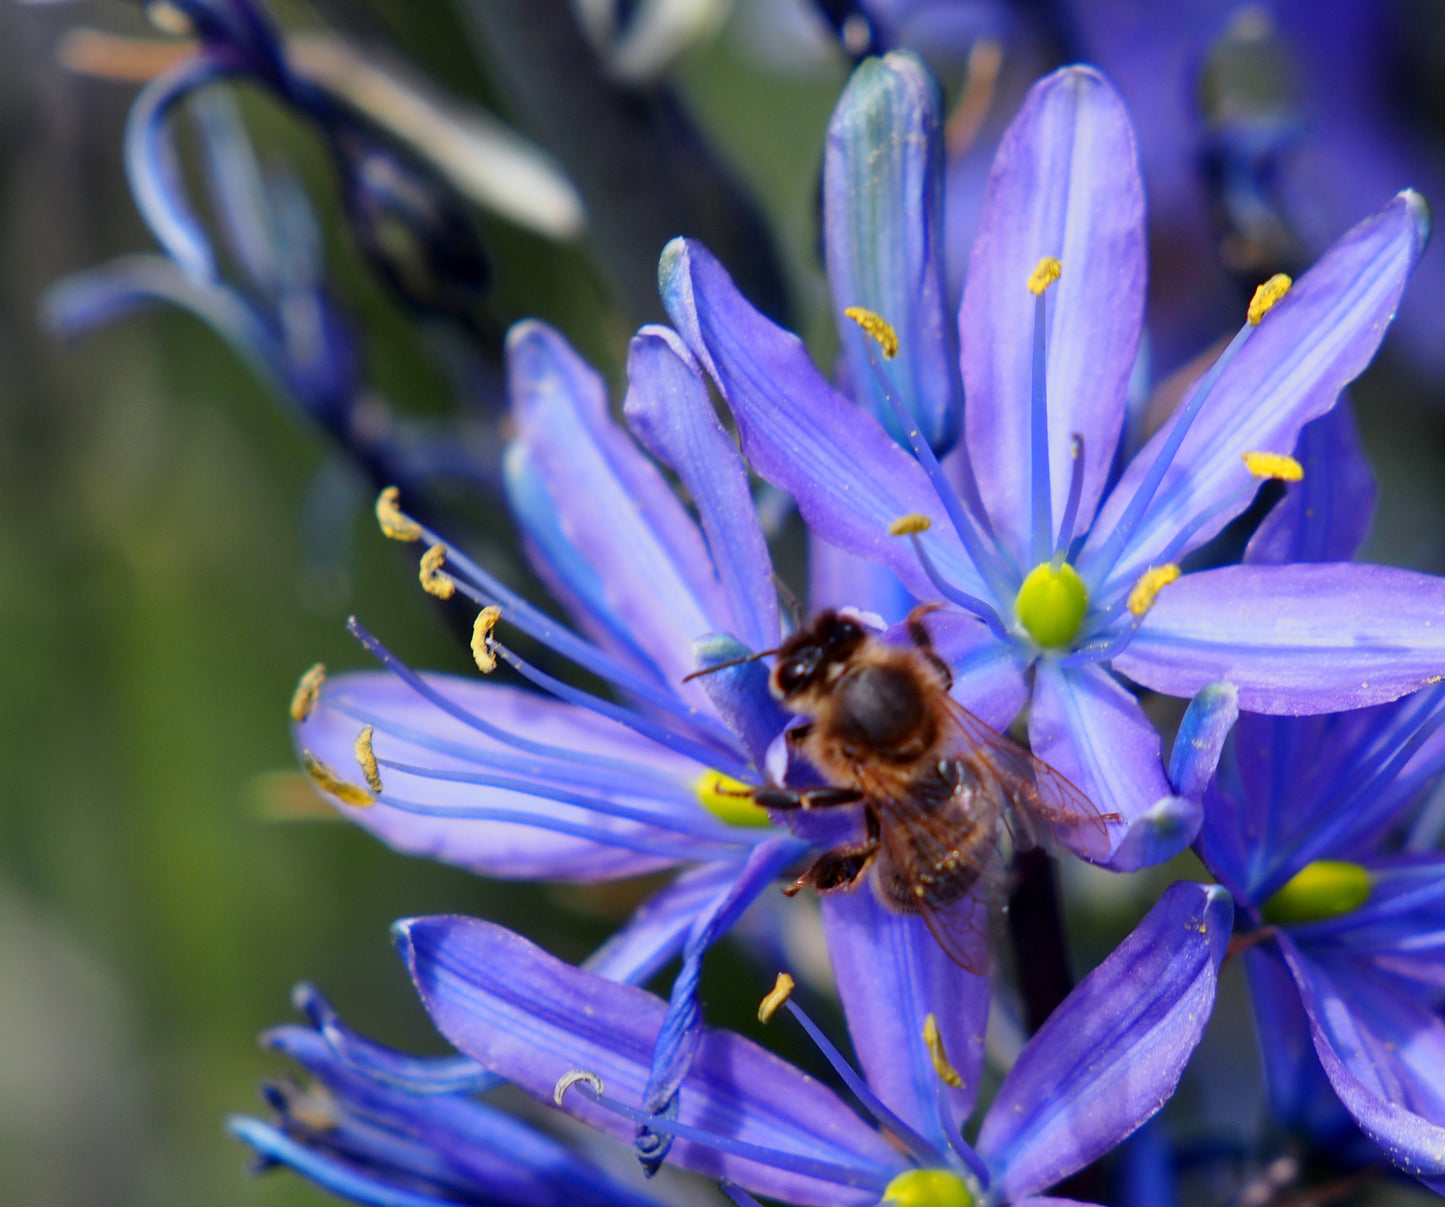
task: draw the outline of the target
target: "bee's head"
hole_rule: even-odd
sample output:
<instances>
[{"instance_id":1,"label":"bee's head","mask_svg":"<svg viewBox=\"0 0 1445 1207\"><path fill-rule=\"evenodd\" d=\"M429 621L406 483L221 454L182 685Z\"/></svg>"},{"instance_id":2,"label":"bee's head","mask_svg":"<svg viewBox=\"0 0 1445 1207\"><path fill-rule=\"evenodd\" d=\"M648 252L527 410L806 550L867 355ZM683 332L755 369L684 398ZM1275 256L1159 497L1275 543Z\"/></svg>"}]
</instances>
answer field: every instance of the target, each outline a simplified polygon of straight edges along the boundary
<instances>
[{"instance_id":1,"label":"bee's head","mask_svg":"<svg viewBox=\"0 0 1445 1207\"><path fill-rule=\"evenodd\" d=\"M855 621L832 610L821 612L806 628L796 633L780 647L771 676L772 692L783 702L798 702L810 692L828 681L832 670L851 657L867 638L866 630Z\"/></svg>"}]
</instances>

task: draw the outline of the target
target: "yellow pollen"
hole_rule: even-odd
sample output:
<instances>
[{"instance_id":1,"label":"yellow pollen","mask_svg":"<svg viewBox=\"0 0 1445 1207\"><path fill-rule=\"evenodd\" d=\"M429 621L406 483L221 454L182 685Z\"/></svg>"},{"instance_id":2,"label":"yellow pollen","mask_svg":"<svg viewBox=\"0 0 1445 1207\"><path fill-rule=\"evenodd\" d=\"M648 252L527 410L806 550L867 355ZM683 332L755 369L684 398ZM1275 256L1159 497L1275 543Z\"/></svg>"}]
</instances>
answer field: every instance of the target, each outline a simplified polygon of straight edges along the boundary
<instances>
[{"instance_id":1,"label":"yellow pollen","mask_svg":"<svg viewBox=\"0 0 1445 1207\"><path fill-rule=\"evenodd\" d=\"M1372 883L1369 871L1361 865L1346 861L1320 860L1306 866L1262 904L1261 913L1266 922L1276 925L1300 924L1339 917L1352 912L1366 903L1371 895Z\"/></svg>"},{"instance_id":2,"label":"yellow pollen","mask_svg":"<svg viewBox=\"0 0 1445 1207\"><path fill-rule=\"evenodd\" d=\"M788 999L795 985L794 979L785 972L779 972L774 987L761 1001L758 1012L759 1022L767 1023L775 1013Z\"/></svg>"},{"instance_id":3,"label":"yellow pollen","mask_svg":"<svg viewBox=\"0 0 1445 1207\"><path fill-rule=\"evenodd\" d=\"M1270 479L1288 482L1301 481L1304 475L1304 469L1300 462L1290 456L1259 451L1252 451L1241 454L1249 472L1257 479Z\"/></svg>"},{"instance_id":4,"label":"yellow pollen","mask_svg":"<svg viewBox=\"0 0 1445 1207\"><path fill-rule=\"evenodd\" d=\"M895 329L880 315L863 307L853 306L845 309L845 316L854 322L879 345L885 359L892 359L898 354L899 342Z\"/></svg>"},{"instance_id":5,"label":"yellow pollen","mask_svg":"<svg viewBox=\"0 0 1445 1207\"><path fill-rule=\"evenodd\" d=\"M501 608L491 604L480 611L474 623L471 641L471 649L476 665L485 674L490 674L497 666L497 657L491 647L491 634L501 615Z\"/></svg>"},{"instance_id":6,"label":"yellow pollen","mask_svg":"<svg viewBox=\"0 0 1445 1207\"><path fill-rule=\"evenodd\" d=\"M891 1180L884 1191L882 1202L885 1207L972 1207L978 1200L964 1179L952 1171L943 1169L910 1169Z\"/></svg>"},{"instance_id":7,"label":"yellow pollen","mask_svg":"<svg viewBox=\"0 0 1445 1207\"><path fill-rule=\"evenodd\" d=\"M934 1013L929 1013L925 1020L923 1034L937 1076L947 1085L953 1088L962 1088L964 1083L961 1076L948 1060Z\"/></svg>"},{"instance_id":8,"label":"yellow pollen","mask_svg":"<svg viewBox=\"0 0 1445 1207\"><path fill-rule=\"evenodd\" d=\"M401 511L399 505L399 488L391 486L381 491L376 501L375 512L382 533L389 538L410 542L421 540L422 534L421 526Z\"/></svg>"},{"instance_id":9,"label":"yellow pollen","mask_svg":"<svg viewBox=\"0 0 1445 1207\"><path fill-rule=\"evenodd\" d=\"M1247 321L1249 325L1257 326L1265 315L1282 299L1292 286L1292 278L1285 273L1277 273L1257 288L1249 304L1247 311Z\"/></svg>"},{"instance_id":10,"label":"yellow pollen","mask_svg":"<svg viewBox=\"0 0 1445 1207\"><path fill-rule=\"evenodd\" d=\"M1163 588L1177 580L1181 574L1178 564L1169 563L1158 567L1151 567L1141 576L1128 596L1127 607L1130 613L1136 617L1142 618L1153 606Z\"/></svg>"},{"instance_id":11,"label":"yellow pollen","mask_svg":"<svg viewBox=\"0 0 1445 1207\"><path fill-rule=\"evenodd\" d=\"M1027 286L1030 292L1036 296L1042 295L1048 286L1060 279L1062 267L1060 262L1057 258L1046 256L1041 258L1027 280Z\"/></svg>"},{"instance_id":12,"label":"yellow pollen","mask_svg":"<svg viewBox=\"0 0 1445 1207\"><path fill-rule=\"evenodd\" d=\"M694 791L703 807L726 824L743 827L758 827L772 825L767 812L754 802L752 786L714 770L708 770L693 783Z\"/></svg>"},{"instance_id":13,"label":"yellow pollen","mask_svg":"<svg viewBox=\"0 0 1445 1207\"><path fill-rule=\"evenodd\" d=\"M194 27L190 18L181 8L164 0L158 0L146 6L145 15L152 25L163 32L174 36L187 37L194 34Z\"/></svg>"},{"instance_id":14,"label":"yellow pollen","mask_svg":"<svg viewBox=\"0 0 1445 1207\"><path fill-rule=\"evenodd\" d=\"M288 1114L312 1131L323 1132L334 1129L340 1123L340 1115L335 1099L325 1087L315 1082L303 1091L288 1095L286 1105Z\"/></svg>"},{"instance_id":15,"label":"yellow pollen","mask_svg":"<svg viewBox=\"0 0 1445 1207\"><path fill-rule=\"evenodd\" d=\"M931 528L931 519L919 513L910 513L895 520L889 524L887 531L890 536L904 536L913 535L927 531Z\"/></svg>"},{"instance_id":16,"label":"yellow pollen","mask_svg":"<svg viewBox=\"0 0 1445 1207\"><path fill-rule=\"evenodd\" d=\"M362 787L340 778L329 766L304 749L301 754L302 768L317 787L346 804L361 808L368 807L374 804L372 796Z\"/></svg>"},{"instance_id":17,"label":"yellow pollen","mask_svg":"<svg viewBox=\"0 0 1445 1207\"><path fill-rule=\"evenodd\" d=\"M455 583L450 577L440 573L440 569L444 562L446 550L444 545L436 544L427 549L420 559L419 578L421 585L427 593L444 600L449 599L455 594Z\"/></svg>"},{"instance_id":18,"label":"yellow pollen","mask_svg":"<svg viewBox=\"0 0 1445 1207\"><path fill-rule=\"evenodd\" d=\"M367 724L360 732L353 747L357 761L361 767L367 783L373 793L380 794L383 790L377 762L372 743L374 731L374 726Z\"/></svg>"},{"instance_id":19,"label":"yellow pollen","mask_svg":"<svg viewBox=\"0 0 1445 1207\"><path fill-rule=\"evenodd\" d=\"M291 701L289 710L291 718L297 723L304 722L310 715L319 697L320 689L325 678L325 668L323 663L317 662L300 677Z\"/></svg>"}]
</instances>

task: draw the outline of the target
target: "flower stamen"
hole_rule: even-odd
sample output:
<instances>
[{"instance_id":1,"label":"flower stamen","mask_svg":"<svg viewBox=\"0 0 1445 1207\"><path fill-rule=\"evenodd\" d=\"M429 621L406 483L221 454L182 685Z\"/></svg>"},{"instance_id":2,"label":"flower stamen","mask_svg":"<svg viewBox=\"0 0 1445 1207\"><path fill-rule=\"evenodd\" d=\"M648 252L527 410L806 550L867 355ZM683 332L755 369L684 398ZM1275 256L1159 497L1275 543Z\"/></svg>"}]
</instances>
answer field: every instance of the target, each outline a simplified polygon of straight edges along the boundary
<instances>
[{"instance_id":1,"label":"flower stamen","mask_svg":"<svg viewBox=\"0 0 1445 1207\"><path fill-rule=\"evenodd\" d=\"M763 1023L769 1022L778 1009L788 1000L795 985L794 979L785 972L778 972L774 987L761 1001L758 1011L758 1020Z\"/></svg>"},{"instance_id":2,"label":"flower stamen","mask_svg":"<svg viewBox=\"0 0 1445 1207\"><path fill-rule=\"evenodd\" d=\"M489 605L480 611L474 622L470 645L475 664L483 674L491 674L496 668L498 660L492 648L492 632L501 616L501 608L495 605Z\"/></svg>"},{"instance_id":3,"label":"flower stamen","mask_svg":"<svg viewBox=\"0 0 1445 1207\"><path fill-rule=\"evenodd\" d=\"M389 486L382 490L376 499L375 512L382 533L389 538L406 542L414 542L420 540L423 534L422 526L402 512L399 505L399 487Z\"/></svg>"},{"instance_id":4,"label":"flower stamen","mask_svg":"<svg viewBox=\"0 0 1445 1207\"><path fill-rule=\"evenodd\" d=\"M1247 323L1251 326L1258 326L1266 314L1282 299L1292 286L1292 278L1285 273L1277 273L1257 288L1247 308Z\"/></svg>"},{"instance_id":5,"label":"flower stamen","mask_svg":"<svg viewBox=\"0 0 1445 1207\"><path fill-rule=\"evenodd\" d=\"M1303 480L1304 470L1300 462L1291 456L1260 451L1250 451L1241 454L1247 468L1255 479L1294 482Z\"/></svg>"},{"instance_id":6,"label":"flower stamen","mask_svg":"<svg viewBox=\"0 0 1445 1207\"><path fill-rule=\"evenodd\" d=\"M301 761L303 770L317 787L348 805L360 808L370 807L375 803L373 797L365 789L340 777L327 765L307 750L301 750Z\"/></svg>"},{"instance_id":7,"label":"flower stamen","mask_svg":"<svg viewBox=\"0 0 1445 1207\"><path fill-rule=\"evenodd\" d=\"M878 344L884 358L890 360L897 356L899 349L899 340L895 329L880 315L875 312L859 306L849 306L844 311L844 315L860 327L866 335Z\"/></svg>"},{"instance_id":8,"label":"flower stamen","mask_svg":"<svg viewBox=\"0 0 1445 1207\"><path fill-rule=\"evenodd\" d=\"M421 557L419 567L419 580L422 587L428 594L443 600L451 599L456 590L456 583L450 576L439 573L446 556L446 547L441 543L431 545Z\"/></svg>"},{"instance_id":9,"label":"flower stamen","mask_svg":"<svg viewBox=\"0 0 1445 1207\"><path fill-rule=\"evenodd\" d=\"M300 677L289 707L290 717L298 724L305 721L313 710L319 698L320 690L326 676L325 665L317 661Z\"/></svg>"},{"instance_id":10,"label":"flower stamen","mask_svg":"<svg viewBox=\"0 0 1445 1207\"><path fill-rule=\"evenodd\" d=\"M1172 562L1158 567L1150 567L1139 579L1129 594L1126 605L1129 612L1140 621L1153 606L1163 588L1180 578L1180 567Z\"/></svg>"},{"instance_id":11,"label":"flower stamen","mask_svg":"<svg viewBox=\"0 0 1445 1207\"><path fill-rule=\"evenodd\" d=\"M932 1012L925 1017L923 1034L935 1072L940 1080L951 1088L960 1089L964 1084L963 1079L954 1066L948 1060L936 1017Z\"/></svg>"},{"instance_id":12,"label":"flower stamen","mask_svg":"<svg viewBox=\"0 0 1445 1207\"><path fill-rule=\"evenodd\" d=\"M374 726L368 724L361 729L355 742L354 749L356 758L363 771L366 781L372 792L379 795L383 790L376 756L373 749Z\"/></svg>"}]
</instances>

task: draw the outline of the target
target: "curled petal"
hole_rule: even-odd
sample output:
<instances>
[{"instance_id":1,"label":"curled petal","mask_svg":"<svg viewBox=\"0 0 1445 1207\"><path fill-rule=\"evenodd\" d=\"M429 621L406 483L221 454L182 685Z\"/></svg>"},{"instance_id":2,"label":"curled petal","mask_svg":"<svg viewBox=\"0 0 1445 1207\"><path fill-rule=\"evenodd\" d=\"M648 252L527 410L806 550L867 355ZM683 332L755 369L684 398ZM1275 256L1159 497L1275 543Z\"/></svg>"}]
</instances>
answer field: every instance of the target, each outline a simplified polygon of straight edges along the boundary
<instances>
[{"instance_id":1,"label":"curled petal","mask_svg":"<svg viewBox=\"0 0 1445 1207\"><path fill-rule=\"evenodd\" d=\"M1007 1202L1043 1190L1107 1152L1158 1111L1171 1095L1212 1011L1218 971L1228 941L1233 913L1230 895L1220 887L1181 882L1170 887L1133 933L1078 985L1038 1031L1004 1081L982 1126L977 1147L995 1175L991 1190Z\"/></svg>"}]
</instances>

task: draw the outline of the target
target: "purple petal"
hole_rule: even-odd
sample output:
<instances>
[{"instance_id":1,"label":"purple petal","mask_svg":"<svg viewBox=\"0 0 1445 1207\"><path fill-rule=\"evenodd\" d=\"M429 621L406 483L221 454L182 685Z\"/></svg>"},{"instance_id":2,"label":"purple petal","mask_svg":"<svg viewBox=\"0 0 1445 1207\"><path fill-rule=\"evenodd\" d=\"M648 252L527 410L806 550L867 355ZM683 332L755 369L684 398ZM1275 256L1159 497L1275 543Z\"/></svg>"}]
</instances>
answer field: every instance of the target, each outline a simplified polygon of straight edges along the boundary
<instances>
[{"instance_id":1,"label":"purple petal","mask_svg":"<svg viewBox=\"0 0 1445 1207\"><path fill-rule=\"evenodd\" d=\"M1172 885L1127 940L1077 986L1031 1040L1005 1080L983 1123L977 1146L995 1176L990 1191L1006 1202L1043 1190L1106 1153L1159 1110L1172 1093L1212 1011L1218 971L1230 933L1233 903L1223 888L1182 882Z\"/></svg>"},{"instance_id":2,"label":"purple petal","mask_svg":"<svg viewBox=\"0 0 1445 1207\"><path fill-rule=\"evenodd\" d=\"M507 350L508 387L522 440L551 496L564 533L601 578L612 613L645 649L668 682L678 683L691 669L691 640L726 625L729 614L700 533L665 480L609 415L604 384L559 335L541 323L530 321L516 325L509 334Z\"/></svg>"},{"instance_id":3,"label":"purple petal","mask_svg":"<svg viewBox=\"0 0 1445 1207\"><path fill-rule=\"evenodd\" d=\"M1363 370L1375 353L1397 305L1407 277L1428 239L1428 213L1419 195L1406 190L1379 213L1347 232L1265 317L1222 374L1179 449L1143 519L1115 566L1103 568L1115 584L1127 583L1152 562L1168 554L1172 561L1204 543L1248 505L1258 487L1242 459L1245 452L1290 453L1304 424L1332 408L1341 390ZM1102 509L1078 565L1087 582L1092 578L1090 557L1109 537L1173 427L1168 424L1134 458ZM1177 549L1175 538L1199 524Z\"/></svg>"},{"instance_id":4,"label":"purple petal","mask_svg":"<svg viewBox=\"0 0 1445 1207\"><path fill-rule=\"evenodd\" d=\"M853 74L829 125L824 168L824 222L829 282L848 374L858 398L895 436L903 433L871 365L881 364L893 395L918 424L924 438L940 455L956 441L963 407L955 333L944 295L942 198L943 146L938 85L923 64L907 53L866 60ZM843 313L855 305L874 311L891 323L899 338L900 356L885 365L869 337Z\"/></svg>"},{"instance_id":5,"label":"purple petal","mask_svg":"<svg viewBox=\"0 0 1445 1207\"><path fill-rule=\"evenodd\" d=\"M769 747L777 739L792 716L781 708L770 689L770 673L766 663L758 661L737 662L755 652L728 635L709 635L694 643L695 666L702 671L714 666L723 668L700 676L699 681L718 715L735 735L756 768L764 768Z\"/></svg>"},{"instance_id":6,"label":"purple petal","mask_svg":"<svg viewBox=\"0 0 1445 1207\"><path fill-rule=\"evenodd\" d=\"M1179 794L1193 800L1201 800L1216 770L1227 738L1239 716L1238 690L1231 683L1217 683L1204 687L1193 698L1181 721L1171 752L1168 775L1171 783Z\"/></svg>"},{"instance_id":7,"label":"purple petal","mask_svg":"<svg viewBox=\"0 0 1445 1207\"><path fill-rule=\"evenodd\" d=\"M1351 405L1342 397L1340 404L1303 427L1294 455L1304 468L1304 478L1287 486L1283 499L1267 514L1247 546L1243 561L1252 564L1352 561L1369 530L1375 509L1376 487L1374 476L1363 454Z\"/></svg>"},{"instance_id":8,"label":"purple petal","mask_svg":"<svg viewBox=\"0 0 1445 1207\"><path fill-rule=\"evenodd\" d=\"M1111 870L1121 872L1135 871L1161 864L1176 856L1192 843L1199 832L1205 810L1199 799L1180 796L1169 796L1161 799L1130 823L1124 836L1105 865Z\"/></svg>"},{"instance_id":9,"label":"purple petal","mask_svg":"<svg viewBox=\"0 0 1445 1207\"><path fill-rule=\"evenodd\" d=\"M945 953L921 917L888 910L868 888L826 895L821 901L828 949L854 1047L870 1088L909 1125L946 1152L953 1123L939 1118L940 1083L924 1038L925 1018L934 1014L948 1059L962 1076L963 1087L945 1091L955 1119L967 1119L978 1092L984 1057L983 1040L989 1005L989 977L967 972ZM979 968L988 968L988 903L971 901L961 908L977 907L981 921L976 944Z\"/></svg>"},{"instance_id":10,"label":"purple petal","mask_svg":"<svg viewBox=\"0 0 1445 1207\"><path fill-rule=\"evenodd\" d=\"M455 1046L541 1101L550 1101L559 1078L581 1069L601 1077L607 1096L635 1107L642 1099L665 1004L641 989L614 984L567 966L509 931L479 920L456 917L411 919L396 926L397 943L437 1029ZM905 1167L903 1159L828 1089L753 1043L727 1031L706 1030L679 1099L679 1121L771 1149L857 1169L857 1189L716 1151L692 1140L678 1139L671 1150L674 1163L714 1177L725 1176L755 1192L803 1204L872 1204L885 1183ZM578 1091L565 1095L562 1109L613 1136L630 1140L634 1124L602 1109Z\"/></svg>"},{"instance_id":11,"label":"purple petal","mask_svg":"<svg viewBox=\"0 0 1445 1207\"><path fill-rule=\"evenodd\" d=\"M763 317L743 298L717 260L698 243L678 238L665 248L658 270L663 300L675 327L717 384L737 423L743 452L755 473L792 495L813 534L828 543L887 565L920 599L937 596L907 541L887 535L889 525L905 514L920 513L934 521L925 540L943 576L974 596L987 593L919 463L892 441L876 421L833 389L813 364L801 340Z\"/></svg>"},{"instance_id":12,"label":"purple petal","mask_svg":"<svg viewBox=\"0 0 1445 1207\"><path fill-rule=\"evenodd\" d=\"M1015 646L998 641L983 623L970 615L957 611L942 610L925 615L924 623L932 640L934 652L949 665L953 677L952 696L977 717L996 730L1005 731L1018 715L1028 698L1028 688ZM903 625L896 625L885 632L884 639L897 644L912 644Z\"/></svg>"},{"instance_id":13,"label":"purple petal","mask_svg":"<svg viewBox=\"0 0 1445 1207\"><path fill-rule=\"evenodd\" d=\"M772 646L779 640L777 593L772 580L772 564L750 492L747 473L736 447L719 422L699 368L679 337L666 327L645 326L631 342L628 363L629 386L624 411L630 427L649 452L675 473L697 508L714 567L730 606L730 633L756 651Z\"/></svg>"},{"instance_id":14,"label":"purple petal","mask_svg":"<svg viewBox=\"0 0 1445 1207\"><path fill-rule=\"evenodd\" d=\"M309 718L295 727L294 740L345 779L363 782L352 748L363 725L374 726L373 748L378 759L418 769L413 773L382 765L383 800L369 808L341 807L346 816L397 850L442 860L501 878L597 879L635 875L676 862L740 856L744 851L721 843L749 833L714 824L698 805L691 786L705 769L589 711L503 685L438 675L425 676L426 682L456 705L504 732L556 747L572 766L527 754L447 713L387 673L356 673L330 678ZM659 819L656 826L547 799L539 793L550 786L626 808L647 810ZM489 774L538 785L537 794L434 777L421 771L446 775ZM536 824L469 818L466 812L479 809L504 810ZM436 810L441 816L425 816L385 802L389 799ZM706 828L690 833L680 831L697 820ZM598 758L609 760L610 771L591 765ZM625 777L615 763L637 768ZM698 837L714 833L721 842Z\"/></svg>"},{"instance_id":15,"label":"purple petal","mask_svg":"<svg viewBox=\"0 0 1445 1207\"><path fill-rule=\"evenodd\" d=\"M875 561L838 548L815 537L809 541L809 601L815 609L848 607L878 616L885 624L900 620L917 602L889 568Z\"/></svg>"},{"instance_id":16,"label":"purple petal","mask_svg":"<svg viewBox=\"0 0 1445 1207\"><path fill-rule=\"evenodd\" d=\"M1085 437L1085 466L1077 531L1085 531L1105 485L1123 420L1127 387L1141 332L1146 275L1143 196L1132 129L1121 100L1099 72L1072 66L1037 83L1004 138L991 173L966 281L960 318L968 448L989 515L1001 537L1020 555L1026 555L1030 502L1030 425L1035 298L1025 285L1042 256L1059 258L1063 275L1045 294L1049 444L1054 520L1061 518L1069 490L1072 434Z\"/></svg>"},{"instance_id":17,"label":"purple petal","mask_svg":"<svg viewBox=\"0 0 1445 1207\"><path fill-rule=\"evenodd\" d=\"M1354 963L1338 969L1306 956L1290 939L1282 937L1279 944L1301 993L1318 1056L1340 1100L1366 1134L1379 1145L1385 1156L1402 1170L1438 1187L1445 1179L1445 1087L1440 1074L1445 1065L1445 1023L1435 1011L1398 991L1390 979L1360 973Z\"/></svg>"},{"instance_id":18,"label":"purple petal","mask_svg":"<svg viewBox=\"0 0 1445 1207\"><path fill-rule=\"evenodd\" d=\"M1038 663L1029 726L1032 753L1072 782L1103 813L1119 813L1122 821L1109 823L1107 841L1088 826L1061 831L1060 837L1077 855L1102 862L1120 843L1128 825L1145 816L1159 802L1174 794L1162 767L1160 737L1134 698L1099 665L1065 669L1049 658Z\"/></svg>"},{"instance_id":19,"label":"purple petal","mask_svg":"<svg viewBox=\"0 0 1445 1207\"><path fill-rule=\"evenodd\" d=\"M1114 662L1118 670L1141 685L1170 695L1189 696L1212 681L1227 680L1239 688L1239 708L1255 712L1292 715L1342 711L1392 700L1437 680L1445 671L1445 579L1400 569L1356 564L1307 564L1278 566L1232 566L1186 575L1163 590L1131 645Z\"/></svg>"}]
</instances>

